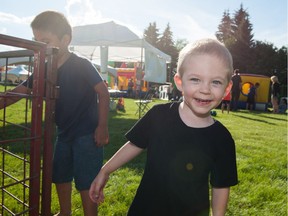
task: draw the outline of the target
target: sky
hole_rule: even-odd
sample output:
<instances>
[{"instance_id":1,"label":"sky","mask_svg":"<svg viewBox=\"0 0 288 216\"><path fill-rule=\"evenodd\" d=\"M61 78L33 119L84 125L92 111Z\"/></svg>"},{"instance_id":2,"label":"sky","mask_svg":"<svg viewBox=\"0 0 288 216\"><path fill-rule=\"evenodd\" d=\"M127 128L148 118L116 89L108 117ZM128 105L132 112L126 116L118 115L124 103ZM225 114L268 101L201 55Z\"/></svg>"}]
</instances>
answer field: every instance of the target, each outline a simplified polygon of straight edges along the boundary
<instances>
[{"instance_id":1,"label":"sky","mask_svg":"<svg viewBox=\"0 0 288 216\"><path fill-rule=\"evenodd\" d=\"M287 0L192 0L120 0L50 0L46 1L42 0L27 0L23 1L15 0L5 0L1 2L0 15L0 34L8 35L31 40L33 36L31 31L30 24L34 17L39 13L46 10L55 10L63 13L68 19L72 26L77 26L107 22L112 20L118 24L126 26L140 37L142 37L144 31L151 23L155 22L160 34L164 31L169 22L174 41L181 39L185 39L190 42L201 38L214 37L223 16L224 11L229 11L232 18L236 11L240 9L241 3L249 15L249 19L253 29L252 34L254 35L253 39L273 44L277 48L288 45L287 26Z\"/></svg>"}]
</instances>

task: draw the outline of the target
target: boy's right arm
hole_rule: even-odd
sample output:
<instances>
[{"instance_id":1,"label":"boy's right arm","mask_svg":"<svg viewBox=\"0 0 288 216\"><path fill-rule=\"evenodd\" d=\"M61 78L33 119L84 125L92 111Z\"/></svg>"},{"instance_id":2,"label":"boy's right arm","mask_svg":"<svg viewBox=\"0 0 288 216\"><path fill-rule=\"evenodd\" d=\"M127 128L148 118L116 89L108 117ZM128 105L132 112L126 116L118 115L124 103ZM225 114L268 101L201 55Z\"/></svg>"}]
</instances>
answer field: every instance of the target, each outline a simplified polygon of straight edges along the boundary
<instances>
[{"instance_id":1,"label":"boy's right arm","mask_svg":"<svg viewBox=\"0 0 288 216\"><path fill-rule=\"evenodd\" d=\"M3 108L15 103L21 99L23 98L19 96L16 95L19 94L24 94L31 93L31 89L30 89L25 86L20 84L13 89L6 92L5 92L3 97L0 97L0 109L4 109ZM8 97L9 93L11 96Z\"/></svg>"},{"instance_id":2,"label":"boy's right arm","mask_svg":"<svg viewBox=\"0 0 288 216\"><path fill-rule=\"evenodd\" d=\"M110 173L111 173L119 168L131 160L142 152L143 150L132 143L128 141L125 145L123 145L101 169L99 173L94 180L90 186L89 195L92 201L98 204L99 204L104 201L104 195L103 190L109 178Z\"/></svg>"}]
</instances>

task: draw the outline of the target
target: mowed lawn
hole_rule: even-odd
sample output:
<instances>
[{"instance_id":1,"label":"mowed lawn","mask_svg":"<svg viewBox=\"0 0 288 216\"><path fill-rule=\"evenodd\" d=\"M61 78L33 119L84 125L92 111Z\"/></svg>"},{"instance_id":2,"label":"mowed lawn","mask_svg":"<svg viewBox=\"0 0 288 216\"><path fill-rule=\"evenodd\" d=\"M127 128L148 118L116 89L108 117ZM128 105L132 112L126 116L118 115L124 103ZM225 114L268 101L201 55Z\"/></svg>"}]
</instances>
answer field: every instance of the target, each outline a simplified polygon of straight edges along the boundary
<instances>
[{"instance_id":1,"label":"mowed lawn","mask_svg":"<svg viewBox=\"0 0 288 216\"><path fill-rule=\"evenodd\" d=\"M236 145L239 180L239 185L232 187L228 210L226 215L241 216L249 215L270 216L282 216L287 215L287 116L263 112L250 112L243 110L222 114L220 110L216 110L218 115L215 118L224 124L230 131L234 138ZM142 175L145 161L145 153L144 153L112 174L105 190L105 201L99 208L99 216L117 216L126 215L128 208L132 201ZM137 108L133 99L125 99L125 106L126 112L110 112L109 120L110 142L105 148L105 162L126 142L124 135L129 128L138 120L139 116L136 112ZM22 101L8 108L6 115L10 122L21 123L22 115L22 108L26 103ZM81 201L79 193L74 189L73 192L73 211L72 216L77 215L82 216ZM56 213L59 208L54 185L52 186L52 212ZM162 103L166 101L154 100L150 107L158 103ZM0 119L3 120L3 110L0 110ZM22 175L21 167L18 171L18 175ZM15 163L11 159L11 164Z\"/></svg>"}]
</instances>

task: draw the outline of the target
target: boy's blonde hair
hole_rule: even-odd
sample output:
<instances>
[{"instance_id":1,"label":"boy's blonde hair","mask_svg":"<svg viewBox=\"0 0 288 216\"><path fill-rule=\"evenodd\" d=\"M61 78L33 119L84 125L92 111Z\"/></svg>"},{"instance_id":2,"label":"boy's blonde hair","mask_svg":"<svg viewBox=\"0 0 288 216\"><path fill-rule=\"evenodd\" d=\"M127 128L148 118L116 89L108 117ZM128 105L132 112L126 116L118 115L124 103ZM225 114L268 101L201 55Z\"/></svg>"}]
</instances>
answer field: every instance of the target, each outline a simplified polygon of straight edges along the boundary
<instances>
[{"instance_id":1,"label":"boy's blonde hair","mask_svg":"<svg viewBox=\"0 0 288 216\"><path fill-rule=\"evenodd\" d=\"M216 57L223 62L223 64L227 67L227 71L228 81L230 81L233 73L233 62L232 57L228 49L222 44L218 41L213 39L201 39L203 40L199 40L194 43L190 43L188 44L180 51L177 66L177 73L178 73L180 77L182 77L184 72L184 66L187 60L188 60L194 56L199 55L211 55Z\"/></svg>"}]
</instances>

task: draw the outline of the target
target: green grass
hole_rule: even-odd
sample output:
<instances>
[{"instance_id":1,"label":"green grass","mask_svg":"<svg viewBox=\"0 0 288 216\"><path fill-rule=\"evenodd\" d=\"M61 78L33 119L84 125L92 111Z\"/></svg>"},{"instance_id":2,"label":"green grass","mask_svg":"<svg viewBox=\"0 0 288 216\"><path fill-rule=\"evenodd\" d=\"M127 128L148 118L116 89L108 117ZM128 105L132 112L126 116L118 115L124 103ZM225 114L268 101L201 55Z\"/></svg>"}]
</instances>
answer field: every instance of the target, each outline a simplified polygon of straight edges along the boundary
<instances>
[{"instance_id":1,"label":"green grass","mask_svg":"<svg viewBox=\"0 0 288 216\"><path fill-rule=\"evenodd\" d=\"M264 216L280 216L287 215L287 116L261 112L250 112L243 110L223 114L218 110L215 118L224 124L230 131L236 143L239 184L231 188L230 200L227 213L226 215L233 216L259 215ZM105 201L99 208L99 215L116 216L126 215L128 209L132 201L142 175L145 161L145 153L112 174L105 190ZM109 120L110 142L105 148L105 161L109 159L126 141L124 135L127 131L138 119L138 115L135 115L137 107L132 99L125 99L125 104L126 112L110 112ZM17 105L13 105L9 111L9 121L17 123L22 123L23 114L19 106L25 106L24 100ZM80 196L74 188L73 193L73 215L83 215ZM52 205L52 212L56 213L59 208L54 186L53 184ZM21 166L11 159L8 163L11 167ZM22 175L23 169L17 167L15 175ZM152 103L163 103L163 101L157 100ZM0 119L2 119L2 112L0 109ZM12 110L17 108L17 114ZM0 134L2 133L1 129L2 125L0 125ZM12 125L9 130L13 128Z\"/></svg>"}]
</instances>

